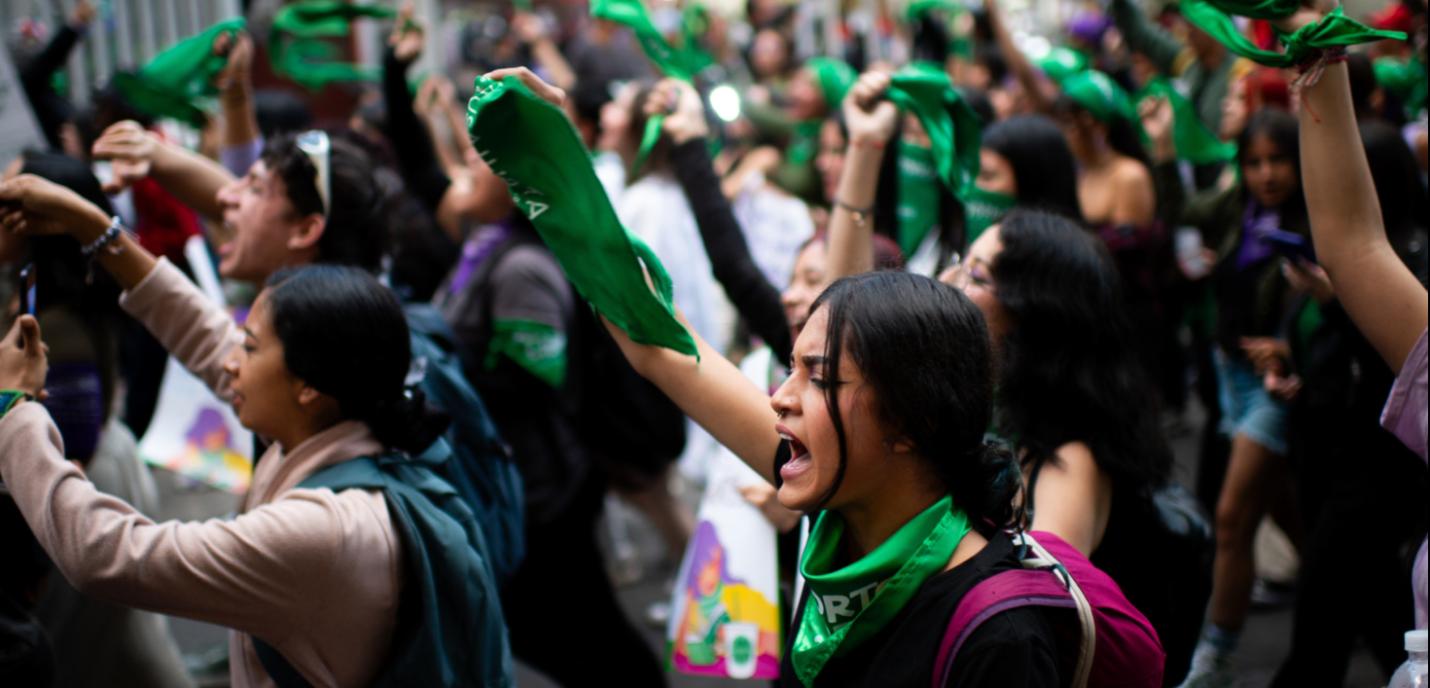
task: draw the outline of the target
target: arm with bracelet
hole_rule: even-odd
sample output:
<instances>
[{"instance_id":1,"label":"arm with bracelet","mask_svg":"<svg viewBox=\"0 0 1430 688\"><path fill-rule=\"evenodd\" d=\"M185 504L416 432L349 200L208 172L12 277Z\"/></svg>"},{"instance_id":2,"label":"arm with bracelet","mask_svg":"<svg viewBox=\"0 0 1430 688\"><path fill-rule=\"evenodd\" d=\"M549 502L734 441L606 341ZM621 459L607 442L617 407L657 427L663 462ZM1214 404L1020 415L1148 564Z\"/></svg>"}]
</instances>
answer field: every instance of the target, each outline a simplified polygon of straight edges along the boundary
<instances>
[{"instance_id":1,"label":"arm with bracelet","mask_svg":"<svg viewBox=\"0 0 1430 688\"><path fill-rule=\"evenodd\" d=\"M829 226L827 273L829 280L870 271L874 269L873 236L873 214L880 170L888 143L898 125L899 109L884 97L892 78L886 73L870 72L862 75L846 97L842 106L849 133L849 140L844 167L832 205Z\"/></svg>"}]
</instances>

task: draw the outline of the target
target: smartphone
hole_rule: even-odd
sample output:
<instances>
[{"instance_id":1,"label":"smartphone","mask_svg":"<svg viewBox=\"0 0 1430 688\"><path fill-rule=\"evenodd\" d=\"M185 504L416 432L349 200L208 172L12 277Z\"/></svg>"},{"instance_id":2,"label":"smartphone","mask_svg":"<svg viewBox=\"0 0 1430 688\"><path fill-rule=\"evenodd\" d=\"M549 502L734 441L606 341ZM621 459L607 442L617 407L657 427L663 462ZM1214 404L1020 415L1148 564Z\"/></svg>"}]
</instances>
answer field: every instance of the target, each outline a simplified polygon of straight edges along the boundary
<instances>
[{"instance_id":1,"label":"smartphone","mask_svg":"<svg viewBox=\"0 0 1430 688\"><path fill-rule=\"evenodd\" d=\"M1288 231L1277 229L1262 230L1261 236L1270 243L1275 250L1284 257L1295 262L1302 262L1315 263L1316 259L1313 247L1309 239L1303 236Z\"/></svg>"},{"instance_id":2,"label":"smartphone","mask_svg":"<svg viewBox=\"0 0 1430 688\"><path fill-rule=\"evenodd\" d=\"M26 264L19 273L19 283L20 313L34 315L36 311L36 274L33 264Z\"/></svg>"}]
</instances>

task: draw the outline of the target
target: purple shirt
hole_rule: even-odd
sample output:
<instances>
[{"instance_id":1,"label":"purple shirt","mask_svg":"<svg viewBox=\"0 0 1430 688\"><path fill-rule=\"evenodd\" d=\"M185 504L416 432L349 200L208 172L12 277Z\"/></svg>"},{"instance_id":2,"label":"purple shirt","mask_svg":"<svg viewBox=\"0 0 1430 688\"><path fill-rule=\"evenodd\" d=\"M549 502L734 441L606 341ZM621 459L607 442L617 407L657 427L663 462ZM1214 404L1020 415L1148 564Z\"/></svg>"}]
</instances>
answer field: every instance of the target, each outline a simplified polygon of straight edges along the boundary
<instances>
[{"instance_id":1,"label":"purple shirt","mask_svg":"<svg viewBox=\"0 0 1430 688\"><path fill-rule=\"evenodd\" d=\"M1430 432L1430 419L1427 415L1427 334L1423 332L1405 361L1393 386L1381 418L1381 424L1421 458L1427 461L1427 436ZM1427 573L1427 540L1420 549L1413 568L1412 582L1416 605L1416 629L1427 629L1427 589L1430 585L1430 577Z\"/></svg>"}]
</instances>

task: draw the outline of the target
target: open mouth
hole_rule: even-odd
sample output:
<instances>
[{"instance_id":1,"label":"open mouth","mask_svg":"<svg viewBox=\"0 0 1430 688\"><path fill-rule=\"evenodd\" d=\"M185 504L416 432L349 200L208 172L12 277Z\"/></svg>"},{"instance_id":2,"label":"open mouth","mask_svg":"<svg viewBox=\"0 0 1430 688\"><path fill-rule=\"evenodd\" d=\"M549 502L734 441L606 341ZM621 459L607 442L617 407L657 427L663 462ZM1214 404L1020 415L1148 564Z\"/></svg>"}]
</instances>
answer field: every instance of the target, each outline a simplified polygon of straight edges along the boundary
<instances>
[{"instance_id":1,"label":"open mouth","mask_svg":"<svg viewBox=\"0 0 1430 688\"><path fill-rule=\"evenodd\" d=\"M783 425L775 425L775 432L779 432L779 439L783 439L789 447L789 461L779 468L782 478L789 479L809 468L809 449L791 432Z\"/></svg>"}]
</instances>

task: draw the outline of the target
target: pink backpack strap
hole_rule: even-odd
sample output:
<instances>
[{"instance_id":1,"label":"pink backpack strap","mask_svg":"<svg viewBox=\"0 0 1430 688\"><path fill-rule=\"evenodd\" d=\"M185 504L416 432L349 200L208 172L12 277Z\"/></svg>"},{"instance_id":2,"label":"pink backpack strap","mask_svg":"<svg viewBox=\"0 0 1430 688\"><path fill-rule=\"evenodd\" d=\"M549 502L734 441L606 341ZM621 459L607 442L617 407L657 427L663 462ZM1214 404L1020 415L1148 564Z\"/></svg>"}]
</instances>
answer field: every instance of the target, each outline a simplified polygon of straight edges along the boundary
<instances>
[{"instance_id":1,"label":"pink backpack strap","mask_svg":"<svg viewBox=\"0 0 1430 688\"><path fill-rule=\"evenodd\" d=\"M997 614L1016 608L1030 606L1043 606L1063 608L1076 608L1077 604L1067 588L1060 583L1057 576L1047 569L1014 569L993 575L976 584L963 596L951 617L940 644L934 667L932 688L942 688L947 685L955 659L961 646L982 623Z\"/></svg>"}]
</instances>

